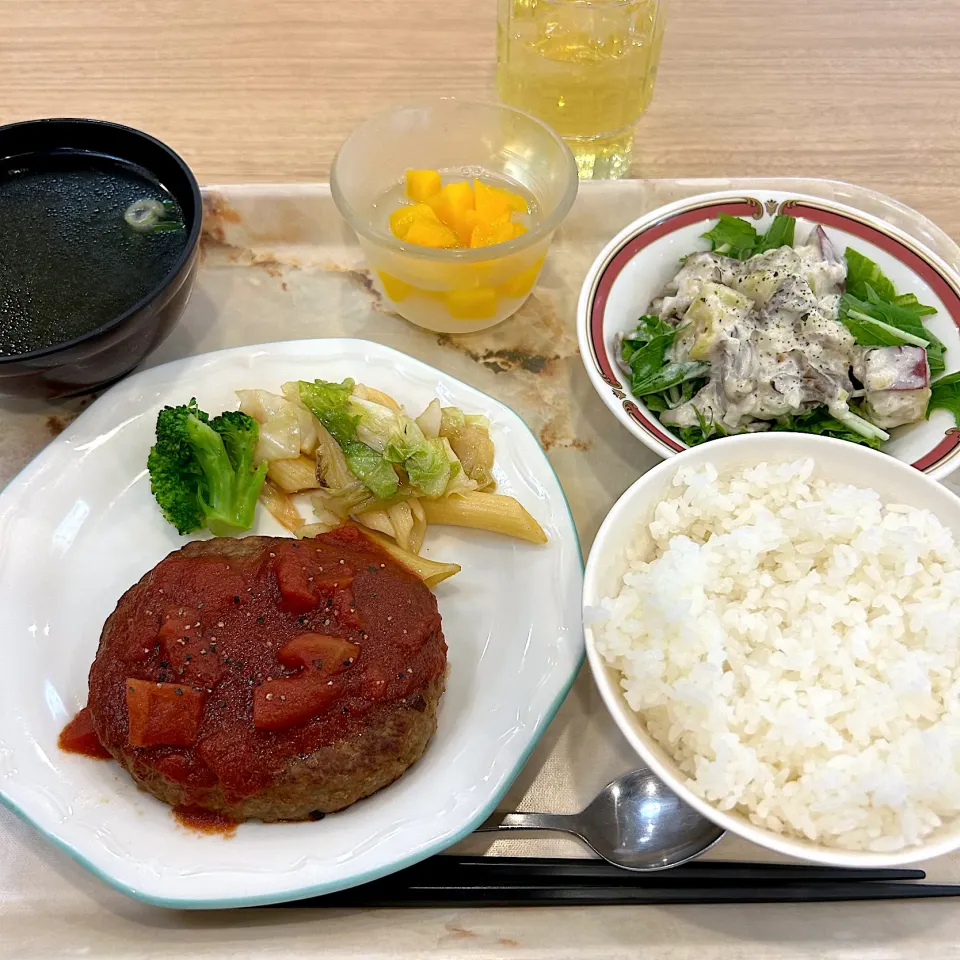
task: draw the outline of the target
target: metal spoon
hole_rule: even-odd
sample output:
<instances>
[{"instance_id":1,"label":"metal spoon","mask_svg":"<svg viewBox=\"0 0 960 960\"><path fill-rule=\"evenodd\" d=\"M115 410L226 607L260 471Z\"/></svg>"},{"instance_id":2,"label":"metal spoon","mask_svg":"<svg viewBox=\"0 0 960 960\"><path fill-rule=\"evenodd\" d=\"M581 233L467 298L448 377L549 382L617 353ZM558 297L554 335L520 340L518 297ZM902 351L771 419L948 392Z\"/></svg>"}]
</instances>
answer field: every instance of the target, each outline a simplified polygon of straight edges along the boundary
<instances>
[{"instance_id":1,"label":"metal spoon","mask_svg":"<svg viewBox=\"0 0 960 960\"><path fill-rule=\"evenodd\" d=\"M545 829L569 833L578 837L609 863L632 871L656 871L679 865L696 857L719 841L725 831L680 801L649 770L639 769L621 776L607 785L584 810L576 814L509 813L493 815L478 828L479 832Z\"/></svg>"}]
</instances>

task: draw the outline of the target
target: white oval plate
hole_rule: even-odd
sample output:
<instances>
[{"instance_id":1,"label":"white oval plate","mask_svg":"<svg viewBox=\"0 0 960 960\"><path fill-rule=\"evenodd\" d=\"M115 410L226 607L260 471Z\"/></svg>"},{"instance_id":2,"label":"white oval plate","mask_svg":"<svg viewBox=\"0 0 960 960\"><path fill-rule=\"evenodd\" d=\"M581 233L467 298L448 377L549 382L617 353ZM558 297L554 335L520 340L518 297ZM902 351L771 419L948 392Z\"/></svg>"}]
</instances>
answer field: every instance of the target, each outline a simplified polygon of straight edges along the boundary
<instances>
[{"instance_id":1,"label":"white oval plate","mask_svg":"<svg viewBox=\"0 0 960 960\"><path fill-rule=\"evenodd\" d=\"M655 453L668 458L687 446L659 421L631 391L628 380L616 363L614 337L634 329L639 316L678 269L681 256L710 247L700 235L712 227L720 213L752 219L758 231L763 233L776 213L788 213L798 218L797 239L804 238L813 226L820 223L840 251L849 246L876 262L901 293L915 293L919 300L936 308L938 313L923 320L946 345L945 374L960 371L960 279L938 256L903 231L871 215L838 202L781 191L765 191L746 196L743 191L732 190L694 196L661 207L636 220L611 240L592 265L581 289L577 322L580 352L592 384L610 410L628 430ZM883 451L939 480L960 467L960 433L947 410L934 410L929 420L895 429Z\"/></svg>"},{"instance_id":2,"label":"white oval plate","mask_svg":"<svg viewBox=\"0 0 960 960\"><path fill-rule=\"evenodd\" d=\"M233 907L271 903L327 893L372 880L438 852L470 833L494 810L566 694L584 657L580 609L582 566L577 535L561 486L540 446L520 418L505 406L450 376L380 344L352 339L322 339L240 347L177 361L131 376L105 393L0 494L0 606L4 614L0 684L0 799L73 857L114 887L152 904L181 908ZM199 834L177 825L168 807L142 792L116 764L63 753L56 747L59 731L87 699L87 675L104 621L124 591L184 540L162 517L151 495L145 465L159 408L196 399L211 414L235 407L238 388L259 387L276 390L290 379L349 378L380 387L417 413L433 398L490 417L499 491L516 496L546 529L548 545L532 545L485 532L436 527L429 532L425 555L461 563L463 571L436 589L449 651L449 676L439 710L438 730L422 758L395 783L344 811L310 824L241 824L232 838ZM259 507L254 534L287 535L272 517Z\"/></svg>"}]
</instances>

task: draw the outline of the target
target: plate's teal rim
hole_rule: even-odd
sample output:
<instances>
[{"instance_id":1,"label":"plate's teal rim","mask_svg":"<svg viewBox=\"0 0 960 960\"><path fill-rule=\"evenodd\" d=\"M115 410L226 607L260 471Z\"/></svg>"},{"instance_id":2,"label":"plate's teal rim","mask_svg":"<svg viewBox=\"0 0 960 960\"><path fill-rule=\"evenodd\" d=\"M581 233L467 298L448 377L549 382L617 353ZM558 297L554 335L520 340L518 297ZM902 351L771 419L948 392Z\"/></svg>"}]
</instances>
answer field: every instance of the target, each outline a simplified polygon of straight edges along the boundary
<instances>
[{"instance_id":1,"label":"plate's teal rim","mask_svg":"<svg viewBox=\"0 0 960 960\"><path fill-rule=\"evenodd\" d=\"M205 910L267 906L320 896L361 885L391 874L437 854L463 840L491 815L525 765L542 736L560 709L582 668L586 655L583 640L576 667L534 729L529 744L513 769L482 812L451 838L440 840L428 848L353 877L283 892L221 899L171 898L153 896L135 887L123 883L88 859L71 845L39 825L1 789L0 802L62 851L107 885L143 903L171 909ZM576 526L567 497L556 471L532 430L513 408L451 375L389 346L361 338L314 338L304 341L279 341L232 347L171 361L124 379L122 385L137 377L189 360L296 342L340 342L369 344L380 350L396 354L476 392L507 412L535 441L558 486L580 560L581 592L584 570L583 555ZM49 447L43 450L12 479L2 493L47 455ZM74 423L78 423L113 391L112 387L78 416Z\"/></svg>"}]
</instances>

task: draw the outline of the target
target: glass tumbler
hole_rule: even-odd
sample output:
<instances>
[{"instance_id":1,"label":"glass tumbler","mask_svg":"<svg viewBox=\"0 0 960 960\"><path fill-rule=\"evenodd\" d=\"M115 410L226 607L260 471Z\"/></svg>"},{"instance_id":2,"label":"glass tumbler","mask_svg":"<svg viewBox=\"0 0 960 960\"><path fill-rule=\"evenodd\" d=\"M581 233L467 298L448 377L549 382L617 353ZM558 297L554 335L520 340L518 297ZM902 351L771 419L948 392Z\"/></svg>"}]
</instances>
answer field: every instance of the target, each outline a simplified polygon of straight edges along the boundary
<instances>
[{"instance_id":1,"label":"glass tumbler","mask_svg":"<svg viewBox=\"0 0 960 960\"><path fill-rule=\"evenodd\" d=\"M566 140L576 158L581 179L619 178L627 174L635 124L652 100L666 15L667 0L498 0L498 87L501 100L542 118Z\"/></svg>"}]
</instances>

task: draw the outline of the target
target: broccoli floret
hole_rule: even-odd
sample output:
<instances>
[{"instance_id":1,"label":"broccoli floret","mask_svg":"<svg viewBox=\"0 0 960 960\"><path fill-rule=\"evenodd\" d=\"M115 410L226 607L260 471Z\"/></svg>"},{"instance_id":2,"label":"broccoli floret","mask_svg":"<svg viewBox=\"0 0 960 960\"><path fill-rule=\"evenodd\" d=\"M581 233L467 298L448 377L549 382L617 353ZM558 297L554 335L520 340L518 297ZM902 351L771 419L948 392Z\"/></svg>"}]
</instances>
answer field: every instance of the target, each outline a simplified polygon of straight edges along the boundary
<instances>
[{"instance_id":1,"label":"broccoli floret","mask_svg":"<svg viewBox=\"0 0 960 960\"><path fill-rule=\"evenodd\" d=\"M267 472L267 463L261 463L258 468L254 466L254 456L259 438L259 424L254 418L239 411L225 411L210 422L210 426L221 438L234 472L234 486L232 502L235 506L235 515L239 529L249 529L253 524L256 503Z\"/></svg>"},{"instance_id":2,"label":"broccoli floret","mask_svg":"<svg viewBox=\"0 0 960 960\"><path fill-rule=\"evenodd\" d=\"M216 535L226 535L249 529L253 524L256 502L266 474L266 463L254 468L253 459L259 435L259 426L253 418L236 411L226 412L211 420L191 398L190 404L165 408L158 414L155 446L151 449L147 462L152 491L166 518L183 534L206 527Z\"/></svg>"}]
</instances>

